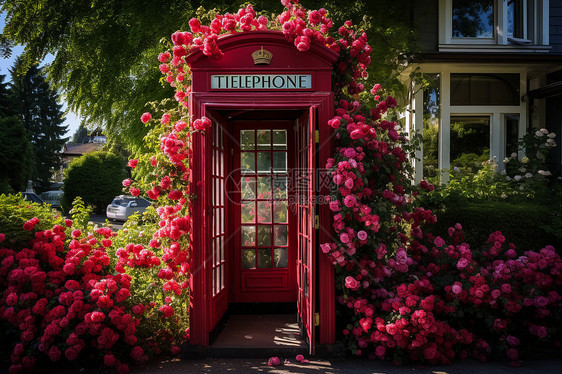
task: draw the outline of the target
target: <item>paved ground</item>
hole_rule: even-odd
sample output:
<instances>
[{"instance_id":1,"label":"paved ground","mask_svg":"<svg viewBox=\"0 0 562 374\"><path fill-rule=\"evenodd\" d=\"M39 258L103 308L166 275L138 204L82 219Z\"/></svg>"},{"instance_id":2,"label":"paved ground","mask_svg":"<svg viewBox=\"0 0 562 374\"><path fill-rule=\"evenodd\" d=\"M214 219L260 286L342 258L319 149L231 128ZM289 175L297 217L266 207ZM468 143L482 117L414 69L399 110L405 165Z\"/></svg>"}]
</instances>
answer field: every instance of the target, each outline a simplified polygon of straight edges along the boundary
<instances>
[{"instance_id":1,"label":"paved ground","mask_svg":"<svg viewBox=\"0 0 562 374\"><path fill-rule=\"evenodd\" d=\"M99 224L101 226L105 225L107 218L105 215L97 215L91 214L90 216L90 220L91 222ZM123 227L124 222L120 221L111 221L110 219L110 226L112 229L112 231L117 231Z\"/></svg>"},{"instance_id":2,"label":"paved ground","mask_svg":"<svg viewBox=\"0 0 562 374\"><path fill-rule=\"evenodd\" d=\"M297 363L292 356L289 363L274 367L267 365L267 359L211 359L189 360L171 360L151 363L142 367L134 368L131 373L143 374L164 373L168 374L179 373L223 373L227 374L260 373L280 374L285 373L325 373L342 374L346 373L361 374L407 374L411 373L418 374L547 374L555 374L562 373L562 358L522 362L520 367L512 367L506 362L496 362L482 363L470 360L459 362L446 366L396 366L387 362L360 360L312 360L306 364Z\"/></svg>"}]
</instances>

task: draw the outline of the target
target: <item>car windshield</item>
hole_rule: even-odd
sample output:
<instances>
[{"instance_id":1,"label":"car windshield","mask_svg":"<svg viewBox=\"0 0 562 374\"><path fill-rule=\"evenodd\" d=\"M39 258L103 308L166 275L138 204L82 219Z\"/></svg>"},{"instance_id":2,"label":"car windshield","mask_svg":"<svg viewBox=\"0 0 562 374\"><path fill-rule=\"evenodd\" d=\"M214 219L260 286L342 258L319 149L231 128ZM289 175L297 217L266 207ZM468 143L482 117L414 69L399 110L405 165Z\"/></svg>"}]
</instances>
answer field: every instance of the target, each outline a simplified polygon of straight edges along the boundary
<instances>
[{"instance_id":1,"label":"car windshield","mask_svg":"<svg viewBox=\"0 0 562 374\"><path fill-rule=\"evenodd\" d=\"M128 198L117 198L113 200L112 205L117 206L122 206L127 207L129 203L129 202L134 201L134 199Z\"/></svg>"}]
</instances>

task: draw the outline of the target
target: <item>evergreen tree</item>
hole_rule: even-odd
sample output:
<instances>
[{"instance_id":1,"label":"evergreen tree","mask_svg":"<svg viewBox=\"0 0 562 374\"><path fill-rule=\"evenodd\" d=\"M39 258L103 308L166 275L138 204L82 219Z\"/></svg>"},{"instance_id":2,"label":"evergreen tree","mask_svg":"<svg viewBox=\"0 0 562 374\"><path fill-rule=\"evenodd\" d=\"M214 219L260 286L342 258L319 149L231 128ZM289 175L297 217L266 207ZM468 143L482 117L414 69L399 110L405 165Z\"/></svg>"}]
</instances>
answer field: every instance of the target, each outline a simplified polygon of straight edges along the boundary
<instances>
[{"instance_id":1,"label":"evergreen tree","mask_svg":"<svg viewBox=\"0 0 562 374\"><path fill-rule=\"evenodd\" d=\"M73 143L81 144L85 141L84 140L88 135L88 130L82 123L78 129L77 129L73 135L72 140Z\"/></svg>"},{"instance_id":2,"label":"evergreen tree","mask_svg":"<svg viewBox=\"0 0 562 374\"><path fill-rule=\"evenodd\" d=\"M63 126L63 115L57 93L50 88L45 78L36 66L29 68L25 74L18 74L18 66L23 61L18 58L12 71L12 93L15 107L18 116L29 134L34 154L34 162L33 179L43 187L47 186L53 171L60 166L60 153L68 138L63 138L68 126Z\"/></svg>"},{"instance_id":3,"label":"evergreen tree","mask_svg":"<svg viewBox=\"0 0 562 374\"><path fill-rule=\"evenodd\" d=\"M0 75L0 193L6 193L22 191L25 187L28 179L31 177L31 173L33 166L33 158L32 147L26 130L16 114L7 83L4 82L6 75Z\"/></svg>"}]
</instances>

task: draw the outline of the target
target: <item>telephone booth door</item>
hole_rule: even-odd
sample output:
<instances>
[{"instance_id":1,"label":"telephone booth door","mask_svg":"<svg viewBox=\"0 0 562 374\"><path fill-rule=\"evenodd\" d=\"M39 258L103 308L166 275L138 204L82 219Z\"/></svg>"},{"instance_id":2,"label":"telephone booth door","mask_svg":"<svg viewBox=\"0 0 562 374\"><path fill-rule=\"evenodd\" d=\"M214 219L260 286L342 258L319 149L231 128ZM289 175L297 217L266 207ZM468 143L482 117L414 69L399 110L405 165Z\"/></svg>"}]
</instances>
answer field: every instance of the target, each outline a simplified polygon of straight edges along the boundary
<instances>
[{"instance_id":1,"label":"telephone booth door","mask_svg":"<svg viewBox=\"0 0 562 374\"><path fill-rule=\"evenodd\" d=\"M238 188L233 195L234 269L234 302L295 302L297 298L296 293L296 274L295 215L289 204L293 197L289 172L294 168L294 144L293 123L289 121L259 121L244 123L234 123L232 127L234 143L233 151L233 181Z\"/></svg>"}]
</instances>

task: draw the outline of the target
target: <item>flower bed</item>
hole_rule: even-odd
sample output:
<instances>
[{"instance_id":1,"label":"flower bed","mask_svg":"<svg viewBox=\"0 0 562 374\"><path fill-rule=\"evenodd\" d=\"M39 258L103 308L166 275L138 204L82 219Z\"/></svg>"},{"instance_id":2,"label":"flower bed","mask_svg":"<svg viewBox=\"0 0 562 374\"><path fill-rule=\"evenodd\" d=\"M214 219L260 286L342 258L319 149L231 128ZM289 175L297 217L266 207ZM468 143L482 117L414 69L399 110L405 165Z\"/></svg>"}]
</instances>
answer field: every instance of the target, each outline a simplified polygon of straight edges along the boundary
<instances>
[{"instance_id":1,"label":"flower bed","mask_svg":"<svg viewBox=\"0 0 562 374\"><path fill-rule=\"evenodd\" d=\"M388 113L398 103L376 84L366 93L363 84L371 52L365 33L357 30L348 21L331 37L332 22L326 10L308 11L295 1L282 0L286 10L273 20L257 15L251 5L241 9L237 14L214 15L207 26L195 18L190 21L191 32L177 32L172 35L173 49L158 56L166 82L176 88L176 106L171 109L168 101L156 105L140 119L152 128L144 143L154 152L143 152L129 162L136 180L123 180L124 187L135 197L143 191L157 204L153 223L147 231L131 226L116 236L106 228L94 229L81 224L81 219L49 226L34 214L19 222L21 230L0 235L1 284L0 315L13 339L11 372L33 369L38 360L96 360L123 373L129 370L128 363L146 360L147 353L170 349L173 353L186 337L190 269L189 265L191 220L188 205L193 197L189 186L192 132L207 130L212 122L207 118L190 118L186 110L191 77L185 58L192 50L202 50L205 55L219 59L222 54L216 43L220 34L278 28L299 51L307 51L312 43L319 43L339 53L332 86L336 95L336 116L327 123L335 130L336 152L326 163L335 188L328 200L333 214L332 226L335 234L331 242L321 244L321 251L334 262L342 336L352 354L401 362L408 361L442 363L471 355L483 359L495 348L514 361L528 348L560 343L560 294L562 262L551 246L519 255L498 231L492 234L484 251L475 251L464 242L460 225L449 229L447 241L422 232L422 225L437 221L432 212L415 206L417 193L434 187L423 180L419 187L411 186L411 168L407 160L414 148Z\"/></svg>"}]
</instances>

